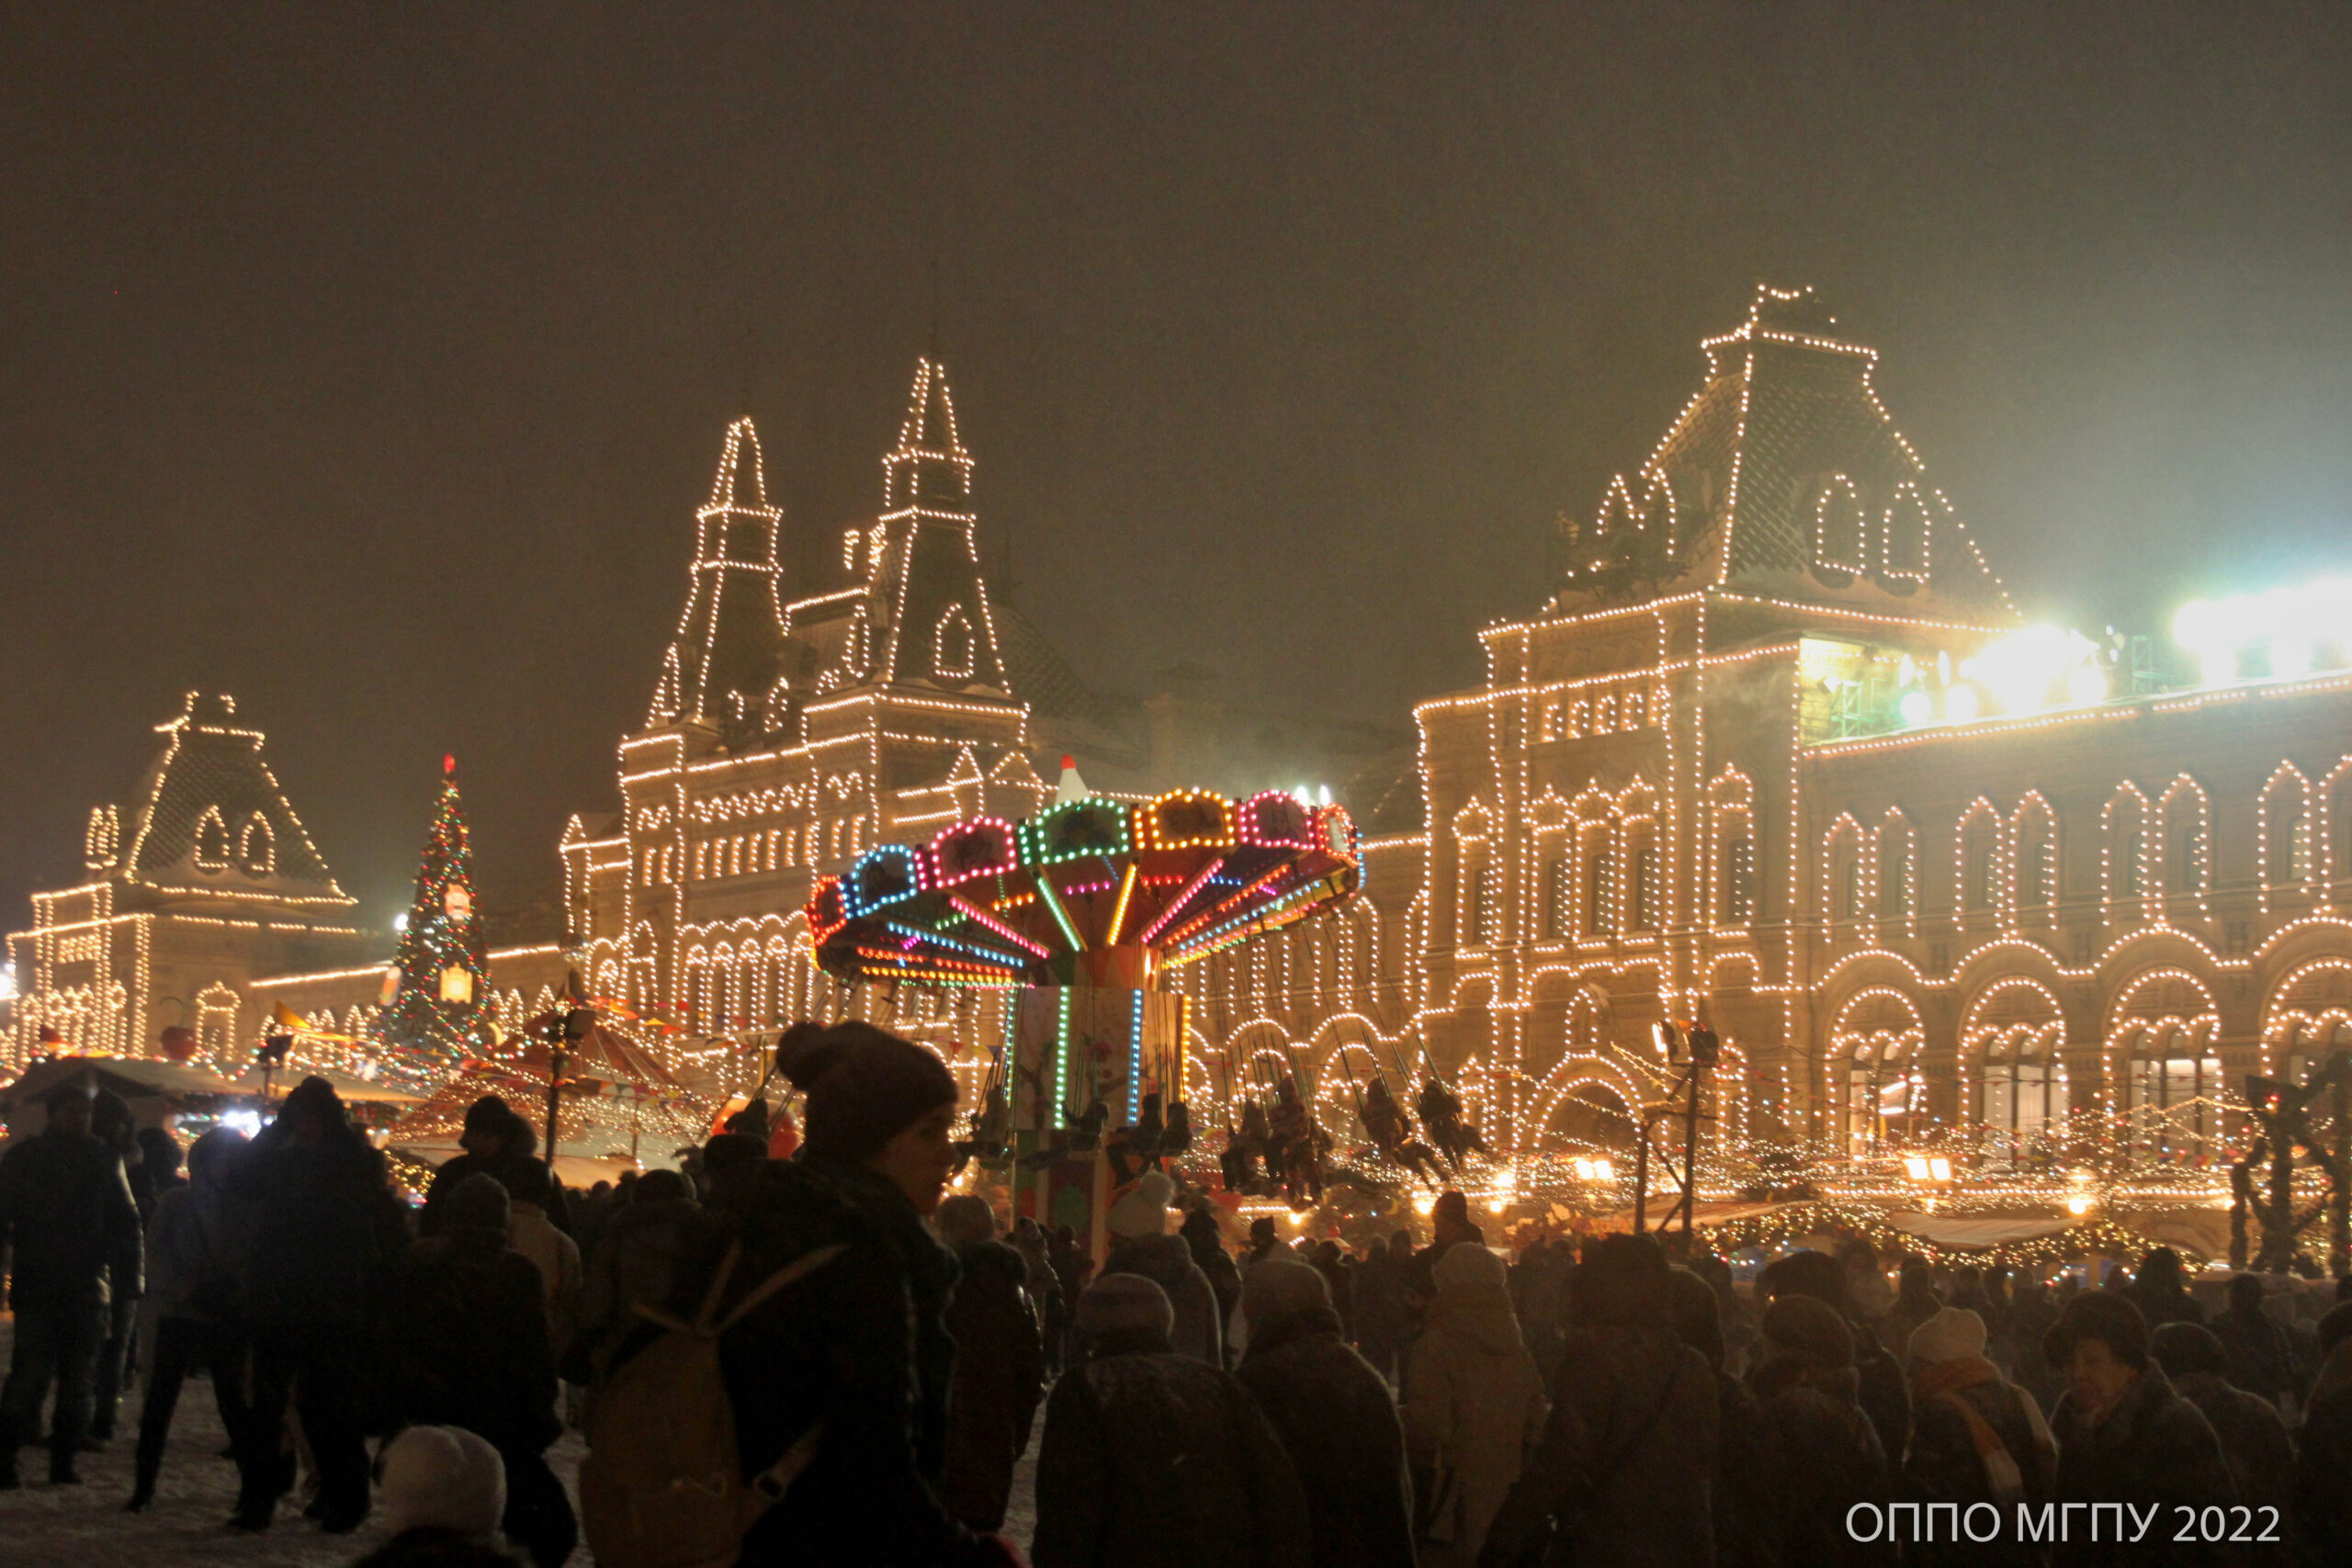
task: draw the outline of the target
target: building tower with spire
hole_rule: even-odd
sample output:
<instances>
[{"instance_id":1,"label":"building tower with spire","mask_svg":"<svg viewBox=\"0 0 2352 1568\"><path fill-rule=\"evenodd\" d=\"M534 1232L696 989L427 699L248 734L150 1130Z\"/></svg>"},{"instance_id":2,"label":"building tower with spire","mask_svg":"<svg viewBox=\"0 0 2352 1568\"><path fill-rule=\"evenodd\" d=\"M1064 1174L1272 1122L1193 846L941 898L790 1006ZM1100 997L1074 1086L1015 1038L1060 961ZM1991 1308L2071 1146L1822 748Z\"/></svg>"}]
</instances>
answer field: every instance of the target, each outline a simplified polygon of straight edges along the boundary
<instances>
[{"instance_id":1,"label":"building tower with spire","mask_svg":"<svg viewBox=\"0 0 2352 1568\"><path fill-rule=\"evenodd\" d=\"M663 666L648 717L649 728L688 721L739 735L758 732L785 635L778 587L777 538L784 513L766 500L760 444L752 421L746 416L729 424L708 502L696 512L696 539L687 599Z\"/></svg>"},{"instance_id":2,"label":"building tower with spire","mask_svg":"<svg viewBox=\"0 0 2352 1568\"><path fill-rule=\"evenodd\" d=\"M570 926L585 940L588 986L595 995L697 1034L728 1032L752 1021L824 1010L799 921L812 875L840 869L866 849L965 814L1028 815L1049 792L1036 770L1028 709L1011 688L978 552L972 457L961 441L944 368L931 355L919 360L897 440L884 457L882 506L816 551L779 538L783 513L768 502L751 421L732 423L708 501L698 511L688 600L663 662L645 728L621 743L622 812L574 818L564 841ZM788 585L778 561L821 558L816 580Z\"/></svg>"}]
</instances>

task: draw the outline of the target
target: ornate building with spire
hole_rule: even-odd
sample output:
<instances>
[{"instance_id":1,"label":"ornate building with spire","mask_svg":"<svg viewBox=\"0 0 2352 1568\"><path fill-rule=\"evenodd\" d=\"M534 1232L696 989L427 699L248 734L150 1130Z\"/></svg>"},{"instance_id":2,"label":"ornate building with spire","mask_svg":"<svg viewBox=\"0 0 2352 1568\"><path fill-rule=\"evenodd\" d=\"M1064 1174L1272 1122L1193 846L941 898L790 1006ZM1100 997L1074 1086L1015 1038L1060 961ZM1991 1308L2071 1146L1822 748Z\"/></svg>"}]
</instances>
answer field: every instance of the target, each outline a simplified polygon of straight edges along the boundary
<instances>
[{"instance_id":1,"label":"ornate building with spire","mask_svg":"<svg viewBox=\"0 0 2352 1568\"><path fill-rule=\"evenodd\" d=\"M620 742L620 811L574 818L562 842L567 908L597 993L703 1036L837 1010L810 964L801 912L813 875L879 842L984 811L1020 818L1044 798L1030 708L1014 694L978 554L970 455L961 444L944 369L929 358L918 365L905 420L883 464L882 509L820 552L778 550L785 514L767 499L758 438L748 418L730 425L710 498L701 510L685 605L643 728ZM904 1024L948 1021L944 1007L910 995L892 1015ZM790 581L779 559L817 553L826 563L811 581Z\"/></svg>"}]
</instances>

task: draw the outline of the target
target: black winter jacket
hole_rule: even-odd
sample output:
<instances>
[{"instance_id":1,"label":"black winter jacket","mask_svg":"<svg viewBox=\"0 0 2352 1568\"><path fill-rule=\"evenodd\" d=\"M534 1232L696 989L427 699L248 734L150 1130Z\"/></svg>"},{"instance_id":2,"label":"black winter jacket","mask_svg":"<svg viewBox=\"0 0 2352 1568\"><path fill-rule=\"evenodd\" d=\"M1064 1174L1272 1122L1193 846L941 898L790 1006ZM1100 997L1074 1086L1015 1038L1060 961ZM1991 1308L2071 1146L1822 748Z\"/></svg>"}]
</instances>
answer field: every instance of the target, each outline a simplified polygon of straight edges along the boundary
<instances>
[{"instance_id":1,"label":"black winter jacket","mask_svg":"<svg viewBox=\"0 0 2352 1568\"><path fill-rule=\"evenodd\" d=\"M11 1301L16 1307L60 1309L107 1304L116 1292L132 1298L141 1291L142 1247L139 1217L120 1158L111 1147L93 1134L50 1131L13 1143L0 1160L0 1250L11 1256Z\"/></svg>"},{"instance_id":2,"label":"black winter jacket","mask_svg":"<svg viewBox=\"0 0 2352 1568\"><path fill-rule=\"evenodd\" d=\"M1897 1551L1885 1532L1868 1543L1855 1540L1848 1529L1848 1511L1863 1501L1883 1506L1893 1500L1892 1472L1873 1426L1857 1403L1857 1380L1852 1368L1826 1371L1801 1353L1781 1352L1769 1355L1749 1371L1748 1386L1760 1404L1777 1461L1780 1506L1771 1526L1778 1531L1780 1557L1790 1568L1892 1563Z\"/></svg>"},{"instance_id":3,"label":"black winter jacket","mask_svg":"<svg viewBox=\"0 0 2352 1568\"><path fill-rule=\"evenodd\" d=\"M1667 1330L1604 1327L1573 1333L1564 1344L1545 1431L1489 1531L1484 1557L1492 1562L1520 1562L1549 1525L1557 1529L1554 1561L1622 1565L1625 1568L1711 1568L1714 1561L1712 1492L1718 1463L1720 1404L1712 1366Z\"/></svg>"},{"instance_id":4,"label":"black winter jacket","mask_svg":"<svg viewBox=\"0 0 2352 1568\"><path fill-rule=\"evenodd\" d=\"M995 1530L1003 1523L1013 1468L1027 1445L1044 1382L1043 1346L1036 1316L1026 1292L1026 1263L1015 1249L998 1241L963 1245L956 1250L961 1275L945 1321L956 1346L942 1495L951 1513L978 1530Z\"/></svg>"},{"instance_id":5,"label":"black winter jacket","mask_svg":"<svg viewBox=\"0 0 2352 1568\"><path fill-rule=\"evenodd\" d=\"M1098 1340L1094 1358L1059 1379L1049 1396L1037 1473L1037 1521L1031 1556L1035 1568L1308 1568L1313 1559L1306 1505L1295 1468L1256 1402L1232 1374L1173 1351L1165 1337L1110 1337Z\"/></svg>"},{"instance_id":6,"label":"black winter jacket","mask_svg":"<svg viewBox=\"0 0 2352 1568\"><path fill-rule=\"evenodd\" d=\"M393 1414L406 1425L453 1425L474 1431L500 1449L539 1451L560 1433L554 1413L557 1379L537 1269L497 1231L447 1226L439 1236L417 1241L391 1282L381 1339Z\"/></svg>"},{"instance_id":7,"label":"black winter jacket","mask_svg":"<svg viewBox=\"0 0 2352 1568\"><path fill-rule=\"evenodd\" d=\"M2203 1415L2176 1392L2161 1368L2151 1363L2107 1416L2095 1425L2086 1419L2070 1393L2061 1396L2050 1423L2060 1450L2056 1498L2064 1503L2124 1503L2143 1510L2152 1503L2161 1507L2144 1540L2088 1541L2083 1528L2056 1554L2061 1564L2148 1568L2179 1568L2232 1562L2236 1549L2225 1543L2176 1540L2180 1521L2175 1506L2230 1506L2240 1501L2217 1437Z\"/></svg>"},{"instance_id":8,"label":"black winter jacket","mask_svg":"<svg viewBox=\"0 0 2352 1568\"><path fill-rule=\"evenodd\" d=\"M1342 1341L1339 1321L1327 1311L1253 1325L1246 1354L1236 1373L1266 1416L1297 1471L1306 1501L1315 1568L1413 1568L1412 1504L1403 1431L1388 1385L1364 1359Z\"/></svg>"},{"instance_id":9,"label":"black winter jacket","mask_svg":"<svg viewBox=\"0 0 2352 1568\"><path fill-rule=\"evenodd\" d=\"M957 1277L954 1257L935 1242L899 1188L876 1173L811 1157L805 1150L793 1162L763 1161L746 1176L732 1201L700 1228L668 1305L683 1318L694 1316L729 1243L743 1247L719 1314L780 1269L819 1247L841 1244L845 1251L768 1299L720 1338L721 1359L745 1478L765 1472L816 1421L825 1424L813 1461L744 1538L741 1568L820 1562L843 1568L925 1568L982 1560L981 1540L947 1513L935 1490L944 1457L947 1405L955 1348L943 1321ZM623 1346L616 1365L650 1330Z\"/></svg>"},{"instance_id":10,"label":"black winter jacket","mask_svg":"<svg viewBox=\"0 0 2352 1568\"><path fill-rule=\"evenodd\" d=\"M282 1120L265 1129L237 1158L225 1183L232 1197L249 1205L252 1224L241 1294L243 1311L255 1325L325 1325L358 1328L370 1319L389 1274L405 1259L408 1242L404 1212L389 1189L383 1157L355 1133L345 1132L313 1146L297 1143Z\"/></svg>"}]
</instances>

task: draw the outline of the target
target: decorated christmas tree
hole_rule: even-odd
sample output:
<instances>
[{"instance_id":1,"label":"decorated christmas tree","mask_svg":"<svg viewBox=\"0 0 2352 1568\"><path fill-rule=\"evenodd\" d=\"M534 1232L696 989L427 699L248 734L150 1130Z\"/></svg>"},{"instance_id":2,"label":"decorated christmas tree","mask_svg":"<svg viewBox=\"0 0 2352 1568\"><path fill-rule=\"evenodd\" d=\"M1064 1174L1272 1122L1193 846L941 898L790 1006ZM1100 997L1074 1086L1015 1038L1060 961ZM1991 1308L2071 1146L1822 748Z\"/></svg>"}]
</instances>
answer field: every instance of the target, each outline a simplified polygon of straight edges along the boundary
<instances>
[{"instance_id":1,"label":"decorated christmas tree","mask_svg":"<svg viewBox=\"0 0 2352 1568\"><path fill-rule=\"evenodd\" d=\"M474 908L469 833L454 773L454 758L445 758L443 785L422 859L414 894L389 984L397 987L379 1016L375 1031L387 1053L451 1064L460 1059L488 1055L492 1046L486 945Z\"/></svg>"}]
</instances>

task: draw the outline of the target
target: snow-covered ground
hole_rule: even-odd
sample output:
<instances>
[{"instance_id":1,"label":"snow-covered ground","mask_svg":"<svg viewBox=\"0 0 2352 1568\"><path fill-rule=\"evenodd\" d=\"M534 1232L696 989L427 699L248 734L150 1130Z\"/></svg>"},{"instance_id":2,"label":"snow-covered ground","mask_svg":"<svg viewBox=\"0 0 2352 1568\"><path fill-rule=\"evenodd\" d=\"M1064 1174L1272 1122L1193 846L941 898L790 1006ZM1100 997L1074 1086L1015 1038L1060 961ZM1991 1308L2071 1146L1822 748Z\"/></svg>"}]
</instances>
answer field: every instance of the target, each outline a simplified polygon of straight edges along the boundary
<instances>
[{"instance_id":1,"label":"snow-covered ground","mask_svg":"<svg viewBox=\"0 0 2352 1568\"><path fill-rule=\"evenodd\" d=\"M300 1515L299 1505L281 1504L276 1527L258 1536L229 1532L224 1526L235 1500L236 1476L208 1382L191 1379L182 1392L153 1506L140 1515L122 1511L130 1491L139 1394L127 1401L116 1440L106 1452L83 1455L80 1487L50 1487L45 1449L27 1449L18 1455L23 1489L0 1494L0 1566L17 1568L328 1568L350 1562L383 1541L379 1513L351 1536L328 1537ZM1035 1436L1016 1475L1009 1530L1025 1548L1034 1527ZM558 1474L571 1487L582 1450L578 1435L567 1433L548 1456ZM11 1322L0 1318L0 1367L5 1367ZM572 1568L582 1568L592 1561L584 1546L571 1559Z\"/></svg>"}]
</instances>

